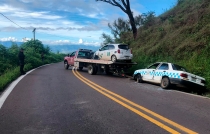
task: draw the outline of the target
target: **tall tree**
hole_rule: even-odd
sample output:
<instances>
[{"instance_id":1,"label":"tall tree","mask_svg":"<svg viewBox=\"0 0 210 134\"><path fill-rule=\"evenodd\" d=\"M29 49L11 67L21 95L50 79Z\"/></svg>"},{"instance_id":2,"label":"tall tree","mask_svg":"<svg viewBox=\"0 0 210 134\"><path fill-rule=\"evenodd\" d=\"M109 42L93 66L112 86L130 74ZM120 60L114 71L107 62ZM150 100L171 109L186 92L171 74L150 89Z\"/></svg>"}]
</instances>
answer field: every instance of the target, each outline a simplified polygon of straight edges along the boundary
<instances>
[{"instance_id":1,"label":"tall tree","mask_svg":"<svg viewBox=\"0 0 210 134\"><path fill-rule=\"evenodd\" d=\"M137 34L137 30L135 22L132 11L131 12L130 5L130 1L128 0L97 0L95 1L100 1L108 3L114 6L117 6L118 7L128 15L132 29L133 33L134 40L136 38Z\"/></svg>"},{"instance_id":2,"label":"tall tree","mask_svg":"<svg viewBox=\"0 0 210 134\"><path fill-rule=\"evenodd\" d=\"M102 46L110 43L114 43L114 41L111 36L104 33L103 32L101 37L104 39L104 40L102 44L100 45Z\"/></svg>"},{"instance_id":3,"label":"tall tree","mask_svg":"<svg viewBox=\"0 0 210 134\"><path fill-rule=\"evenodd\" d=\"M112 25L109 23L108 24L109 28L110 28L113 35L114 35L115 39L119 39L121 35L122 34L126 32L130 31L130 26L128 22L122 18L118 18L117 21L116 19Z\"/></svg>"}]
</instances>

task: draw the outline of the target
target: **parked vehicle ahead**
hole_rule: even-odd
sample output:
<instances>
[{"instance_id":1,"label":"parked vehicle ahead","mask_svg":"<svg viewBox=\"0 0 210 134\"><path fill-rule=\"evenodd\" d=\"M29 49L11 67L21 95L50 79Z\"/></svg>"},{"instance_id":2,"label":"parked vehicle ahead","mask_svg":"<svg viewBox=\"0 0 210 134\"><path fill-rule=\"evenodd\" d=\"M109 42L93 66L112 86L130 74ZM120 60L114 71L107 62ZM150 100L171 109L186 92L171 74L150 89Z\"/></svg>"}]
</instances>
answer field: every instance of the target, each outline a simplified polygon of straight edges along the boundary
<instances>
[{"instance_id":1,"label":"parked vehicle ahead","mask_svg":"<svg viewBox=\"0 0 210 134\"><path fill-rule=\"evenodd\" d=\"M133 57L131 50L128 45L124 44L109 44L107 45L106 45L99 49L99 50L95 52L95 55L99 57L99 59L103 60L107 60L109 61L111 60L113 62L120 61L124 61L131 62L131 61Z\"/></svg>"},{"instance_id":2,"label":"parked vehicle ahead","mask_svg":"<svg viewBox=\"0 0 210 134\"><path fill-rule=\"evenodd\" d=\"M106 74L110 75L115 74L122 76L124 76L124 74L132 65L136 65L138 63L130 62L132 63L123 62L125 63L118 62L114 62L105 60L101 60L97 58L97 57L92 50L84 49L80 49L76 51L67 56L64 57L64 68L68 70L69 66L75 66L73 67L80 69L78 70L82 70L84 67L88 69L88 73L92 75L93 75L97 74L98 70L98 69L103 70Z\"/></svg>"},{"instance_id":3,"label":"parked vehicle ahead","mask_svg":"<svg viewBox=\"0 0 210 134\"><path fill-rule=\"evenodd\" d=\"M68 56L64 57L64 66L67 70L69 67L70 66L74 66L74 62L75 58L87 59L91 59L92 58L94 53L93 54L92 50L86 49L80 49L78 50L73 52ZM78 68L81 70L84 68L82 67Z\"/></svg>"},{"instance_id":4,"label":"parked vehicle ahead","mask_svg":"<svg viewBox=\"0 0 210 134\"><path fill-rule=\"evenodd\" d=\"M152 65L145 69L140 69L135 71L133 75L133 78L139 82L139 83L145 81L155 83L159 83L161 87L165 89L171 87L169 86L173 84L176 85L183 85L188 87L191 86L200 88L204 88L205 84L205 78L201 77L191 73L187 72L185 68L181 66L172 63L162 62L158 62L153 64Z\"/></svg>"}]
</instances>

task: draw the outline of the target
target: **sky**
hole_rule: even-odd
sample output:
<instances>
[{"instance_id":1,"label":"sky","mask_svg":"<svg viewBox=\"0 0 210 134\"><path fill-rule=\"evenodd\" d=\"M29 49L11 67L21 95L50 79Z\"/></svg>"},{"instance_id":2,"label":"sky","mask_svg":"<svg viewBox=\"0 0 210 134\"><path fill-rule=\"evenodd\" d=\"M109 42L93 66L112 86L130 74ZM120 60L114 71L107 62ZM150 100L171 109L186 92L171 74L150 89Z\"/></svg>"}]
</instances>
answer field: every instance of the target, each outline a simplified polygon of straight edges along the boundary
<instances>
[{"instance_id":1,"label":"sky","mask_svg":"<svg viewBox=\"0 0 210 134\"><path fill-rule=\"evenodd\" d=\"M34 33L33 31L36 27L35 34L35 38L43 42L43 44L52 45L75 44L100 45L103 40L101 37L102 33L105 33L111 35L111 32L108 26L108 23L113 23L115 19L121 18L128 19L127 15L118 7L109 4L101 1L97 2L94 0L0 0L0 41L9 41L20 42L34 38ZM135 16L152 11L158 16L176 5L177 0L130 0L131 9Z\"/></svg>"}]
</instances>

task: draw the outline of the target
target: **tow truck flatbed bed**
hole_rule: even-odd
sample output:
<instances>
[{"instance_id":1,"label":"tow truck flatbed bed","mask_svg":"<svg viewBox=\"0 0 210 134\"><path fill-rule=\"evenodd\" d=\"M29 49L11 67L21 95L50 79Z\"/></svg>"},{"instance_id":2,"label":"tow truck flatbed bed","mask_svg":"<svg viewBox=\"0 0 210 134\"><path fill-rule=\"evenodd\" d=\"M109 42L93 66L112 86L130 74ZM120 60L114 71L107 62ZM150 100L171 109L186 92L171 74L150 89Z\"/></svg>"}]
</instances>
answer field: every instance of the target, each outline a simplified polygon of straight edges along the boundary
<instances>
[{"instance_id":1,"label":"tow truck flatbed bed","mask_svg":"<svg viewBox=\"0 0 210 134\"><path fill-rule=\"evenodd\" d=\"M132 62L115 62L103 60L89 59L75 58L74 62L78 62L89 63L93 63L100 64L109 65L113 64L118 65L125 65L123 64L130 65L135 65L138 63Z\"/></svg>"}]
</instances>

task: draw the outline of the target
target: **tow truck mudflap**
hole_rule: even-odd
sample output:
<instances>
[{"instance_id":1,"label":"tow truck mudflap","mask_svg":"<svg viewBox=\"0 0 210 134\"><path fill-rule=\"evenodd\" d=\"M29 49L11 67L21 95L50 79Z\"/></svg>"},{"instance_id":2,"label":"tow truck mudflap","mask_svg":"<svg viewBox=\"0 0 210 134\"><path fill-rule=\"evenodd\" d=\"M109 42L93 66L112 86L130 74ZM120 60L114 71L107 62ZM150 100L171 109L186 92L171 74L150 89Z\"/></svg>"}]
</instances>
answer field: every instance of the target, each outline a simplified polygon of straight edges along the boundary
<instances>
[{"instance_id":1,"label":"tow truck mudflap","mask_svg":"<svg viewBox=\"0 0 210 134\"><path fill-rule=\"evenodd\" d=\"M83 63L75 61L74 64L75 67L80 68L78 67L83 67Z\"/></svg>"}]
</instances>

